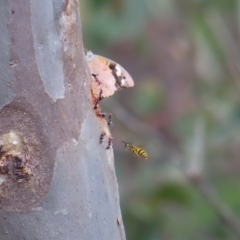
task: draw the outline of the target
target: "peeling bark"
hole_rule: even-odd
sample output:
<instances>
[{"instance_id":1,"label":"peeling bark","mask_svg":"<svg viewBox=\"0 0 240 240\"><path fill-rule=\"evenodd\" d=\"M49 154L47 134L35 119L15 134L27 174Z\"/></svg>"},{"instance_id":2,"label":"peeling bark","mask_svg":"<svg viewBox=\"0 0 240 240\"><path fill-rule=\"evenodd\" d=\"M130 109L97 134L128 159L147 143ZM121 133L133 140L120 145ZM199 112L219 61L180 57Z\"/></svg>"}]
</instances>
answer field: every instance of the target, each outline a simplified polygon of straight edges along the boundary
<instances>
[{"instance_id":1,"label":"peeling bark","mask_svg":"<svg viewBox=\"0 0 240 240\"><path fill-rule=\"evenodd\" d=\"M125 239L124 228L122 224L117 183L114 167L112 147L106 151L107 140L103 138L103 143L99 145L99 138L105 127L93 111L90 87L90 75L85 58L82 40L78 0L59 1L55 0L29 0L19 1L7 0L0 3L0 28L1 34L0 47L1 51L0 58L0 146L0 239L35 239L39 240L96 239L110 240Z\"/></svg>"}]
</instances>

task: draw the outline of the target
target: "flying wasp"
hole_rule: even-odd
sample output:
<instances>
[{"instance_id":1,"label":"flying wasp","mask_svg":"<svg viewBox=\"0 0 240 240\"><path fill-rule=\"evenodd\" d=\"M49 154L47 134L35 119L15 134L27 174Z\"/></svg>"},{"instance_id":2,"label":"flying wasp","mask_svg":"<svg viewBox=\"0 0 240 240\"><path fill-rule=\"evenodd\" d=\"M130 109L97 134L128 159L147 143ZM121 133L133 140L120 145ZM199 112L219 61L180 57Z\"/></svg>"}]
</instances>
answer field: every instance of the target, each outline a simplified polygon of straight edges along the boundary
<instances>
[{"instance_id":1,"label":"flying wasp","mask_svg":"<svg viewBox=\"0 0 240 240\"><path fill-rule=\"evenodd\" d=\"M140 157L146 159L147 159L147 154L145 150L140 147L136 146L131 143L122 141L124 144L124 148L132 152L138 157Z\"/></svg>"}]
</instances>

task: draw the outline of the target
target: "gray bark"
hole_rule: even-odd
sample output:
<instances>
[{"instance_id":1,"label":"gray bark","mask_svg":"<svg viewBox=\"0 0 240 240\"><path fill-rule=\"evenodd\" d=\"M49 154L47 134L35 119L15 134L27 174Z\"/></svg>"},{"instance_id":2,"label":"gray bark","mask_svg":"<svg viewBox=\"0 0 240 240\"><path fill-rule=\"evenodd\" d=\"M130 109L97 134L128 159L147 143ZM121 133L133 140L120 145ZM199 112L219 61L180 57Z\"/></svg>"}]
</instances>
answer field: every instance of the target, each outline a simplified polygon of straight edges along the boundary
<instances>
[{"instance_id":1,"label":"gray bark","mask_svg":"<svg viewBox=\"0 0 240 240\"><path fill-rule=\"evenodd\" d=\"M124 228L122 224L119 203L118 187L115 173L112 147L106 151L106 143L99 145L99 139L103 126L94 113L90 93L90 75L86 62L83 48L78 0L25 0L19 1L5 0L0 2L0 72L0 143L3 147L0 151L0 160L7 164L6 171L1 166L0 185L0 239L19 240L84 239L112 240L125 239ZM6 143L12 135L18 144L13 148Z\"/></svg>"}]
</instances>

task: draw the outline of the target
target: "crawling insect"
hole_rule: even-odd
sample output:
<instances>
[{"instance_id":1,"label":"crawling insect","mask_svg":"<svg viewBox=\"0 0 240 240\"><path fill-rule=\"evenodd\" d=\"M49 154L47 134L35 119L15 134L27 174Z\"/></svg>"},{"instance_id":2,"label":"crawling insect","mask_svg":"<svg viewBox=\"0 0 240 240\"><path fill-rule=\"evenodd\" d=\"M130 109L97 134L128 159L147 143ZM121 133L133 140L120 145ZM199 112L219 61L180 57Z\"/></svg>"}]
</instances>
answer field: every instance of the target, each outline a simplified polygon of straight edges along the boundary
<instances>
[{"instance_id":1,"label":"crawling insect","mask_svg":"<svg viewBox=\"0 0 240 240\"><path fill-rule=\"evenodd\" d=\"M109 127L112 123L112 118L113 114L111 112L108 116L108 122L107 123Z\"/></svg>"},{"instance_id":2,"label":"crawling insect","mask_svg":"<svg viewBox=\"0 0 240 240\"><path fill-rule=\"evenodd\" d=\"M97 77L99 75L97 74L92 73L92 75L97 83L99 87L100 84L101 86L101 83Z\"/></svg>"},{"instance_id":3,"label":"crawling insect","mask_svg":"<svg viewBox=\"0 0 240 240\"><path fill-rule=\"evenodd\" d=\"M111 147L113 138L109 137L108 142L108 144L106 148L107 150L111 148L109 147Z\"/></svg>"},{"instance_id":4,"label":"crawling insect","mask_svg":"<svg viewBox=\"0 0 240 240\"><path fill-rule=\"evenodd\" d=\"M106 114L107 113L99 112L97 115L100 117L105 118Z\"/></svg>"},{"instance_id":5,"label":"crawling insect","mask_svg":"<svg viewBox=\"0 0 240 240\"><path fill-rule=\"evenodd\" d=\"M113 114L112 113L108 114L107 113L99 112L97 115L100 117L105 118L107 114L108 116L108 120L106 120L108 125L108 126L112 125L112 118Z\"/></svg>"},{"instance_id":6,"label":"crawling insect","mask_svg":"<svg viewBox=\"0 0 240 240\"><path fill-rule=\"evenodd\" d=\"M104 131L102 134L101 132L100 138L100 142L98 143L102 144L103 140L106 135L106 133Z\"/></svg>"},{"instance_id":7,"label":"crawling insect","mask_svg":"<svg viewBox=\"0 0 240 240\"><path fill-rule=\"evenodd\" d=\"M121 221L120 217L117 217L117 223L119 227L121 225Z\"/></svg>"},{"instance_id":8,"label":"crawling insect","mask_svg":"<svg viewBox=\"0 0 240 240\"><path fill-rule=\"evenodd\" d=\"M125 149L129 150L135 155L138 157L140 157L146 159L147 159L148 156L147 155L146 151L140 147L136 146L131 143L122 141L124 144Z\"/></svg>"},{"instance_id":9,"label":"crawling insect","mask_svg":"<svg viewBox=\"0 0 240 240\"><path fill-rule=\"evenodd\" d=\"M104 98L102 94L103 94L103 92L101 88L98 99L100 101Z\"/></svg>"},{"instance_id":10,"label":"crawling insect","mask_svg":"<svg viewBox=\"0 0 240 240\"><path fill-rule=\"evenodd\" d=\"M99 102L105 97L102 96L103 92L104 91L100 90L99 96L97 100L96 101L94 108L95 111L98 107Z\"/></svg>"}]
</instances>

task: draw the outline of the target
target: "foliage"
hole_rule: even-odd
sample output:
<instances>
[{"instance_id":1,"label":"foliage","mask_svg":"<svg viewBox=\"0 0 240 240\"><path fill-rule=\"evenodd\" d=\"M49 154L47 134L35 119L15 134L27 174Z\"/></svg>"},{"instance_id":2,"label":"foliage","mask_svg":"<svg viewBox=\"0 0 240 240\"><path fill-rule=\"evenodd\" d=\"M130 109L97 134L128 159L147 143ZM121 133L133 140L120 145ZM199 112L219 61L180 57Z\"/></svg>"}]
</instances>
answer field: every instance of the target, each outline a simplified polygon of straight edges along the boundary
<instances>
[{"instance_id":1,"label":"foliage","mask_svg":"<svg viewBox=\"0 0 240 240\"><path fill-rule=\"evenodd\" d=\"M240 195L239 191L240 117L239 111L240 71L239 65L240 55L239 43L240 3L234 0L203 0L195 1L191 0L153 1L124 0L112 1L80 0L83 16L83 32L86 47L106 56L108 55L118 61L133 75L136 85L134 89L118 93L115 99L135 118L154 129L158 139L150 132L146 135L142 128L134 132L129 119L115 119L113 131L116 162L126 234L129 240L176 239L236 239L236 234L229 223L222 221L220 214L209 202L206 196L194 185L189 185L192 179L187 177L193 173L205 179L219 198L220 202L231 209L240 223L239 210ZM121 140L142 144L150 156L148 162L141 162L124 152ZM107 109L117 112L110 100L106 100ZM182 157L175 154L176 149ZM200 120L201 128L197 127Z\"/></svg>"}]
</instances>

